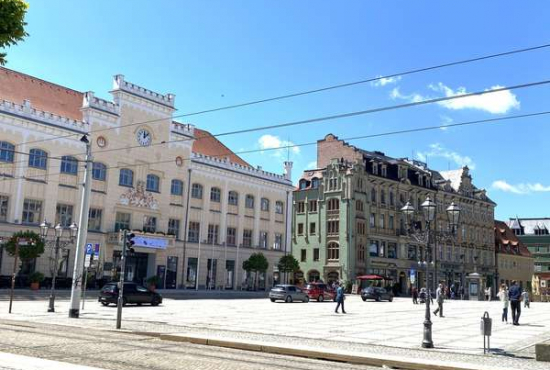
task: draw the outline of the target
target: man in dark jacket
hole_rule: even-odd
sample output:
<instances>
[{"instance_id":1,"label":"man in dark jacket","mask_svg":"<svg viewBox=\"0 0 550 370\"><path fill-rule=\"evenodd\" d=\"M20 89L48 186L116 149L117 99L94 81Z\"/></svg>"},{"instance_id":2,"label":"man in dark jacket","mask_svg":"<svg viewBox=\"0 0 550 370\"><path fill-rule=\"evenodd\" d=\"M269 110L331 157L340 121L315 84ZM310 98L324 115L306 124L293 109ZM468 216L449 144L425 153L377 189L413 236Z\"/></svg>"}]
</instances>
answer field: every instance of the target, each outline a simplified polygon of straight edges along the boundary
<instances>
[{"instance_id":1,"label":"man in dark jacket","mask_svg":"<svg viewBox=\"0 0 550 370\"><path fill-rule=\"evenodd\" d=\"M343 287L337 281L336 286L336 299L337 305L335 311L335 313L338 313L338 310L341 305L343 315L344 314L346 314L346 312L344 308L344 299L345 299Z\"/></svg>"},{"instance_id":2,"label":"man in dark jacket","mask_svg":"<svg viewBox=\"0 0 550 370\"><path fill-rule=\"evenodd\" d=\"M518 285L516 281L512 281L512 285L509 290L509 297L512 313L513 325L519 325L519 318L521 314L521 301L522 289Z\"/></svg>"}]
</instances>

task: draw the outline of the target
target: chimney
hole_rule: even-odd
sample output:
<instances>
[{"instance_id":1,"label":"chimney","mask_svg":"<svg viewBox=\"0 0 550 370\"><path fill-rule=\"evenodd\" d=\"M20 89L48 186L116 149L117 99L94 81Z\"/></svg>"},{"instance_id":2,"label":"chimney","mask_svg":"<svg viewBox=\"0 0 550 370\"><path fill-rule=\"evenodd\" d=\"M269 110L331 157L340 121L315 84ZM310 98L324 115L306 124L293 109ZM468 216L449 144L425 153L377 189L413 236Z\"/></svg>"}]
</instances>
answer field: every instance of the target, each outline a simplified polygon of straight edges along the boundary
<instances>
[{"instance_id":1,"label":"chimney","mask_svg":"<svg viewBox=\"0 0 550 370\"><path fill-rule=\"evenodd\" d=\"M285 161L284 163L285 175L285 179L292 181L291 176L292 176L292 172L293 162L291 161Z\"/></svg>"}]
</instances>

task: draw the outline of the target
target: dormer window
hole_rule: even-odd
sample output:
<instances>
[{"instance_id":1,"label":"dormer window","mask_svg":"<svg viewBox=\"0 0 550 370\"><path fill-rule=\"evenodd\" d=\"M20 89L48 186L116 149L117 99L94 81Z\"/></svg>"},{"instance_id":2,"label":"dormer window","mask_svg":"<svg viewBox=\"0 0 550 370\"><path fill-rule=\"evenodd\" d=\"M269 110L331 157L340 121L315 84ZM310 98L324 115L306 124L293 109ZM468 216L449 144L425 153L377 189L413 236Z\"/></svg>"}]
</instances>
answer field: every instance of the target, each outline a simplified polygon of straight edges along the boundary
<instances>
[{"instance_id":1,"label":"dormer window","mask_svg":"<svg viewBox=\"0 0 550 370\"><path fill-rule=\"evenodd\" d=\"M423 184L423 180L424 180L422 175L419 174L418 179L419 186L424 186Z\"/></svg>"},{"instance_id":2,"label":"dormer window","mask_svg":"<svg viewBox=\"0 0 550 370\"><path fill-rule=\"evenodd\" d=\"M372 167L372 172L374 175L378 175L378 164L373 162Z\"/></svg>"},{"instance_id":3,"label":"dormer window","mask_svg":"<svg viewBox=\"0 0 550 370\"><path fill-rule=\"evenodd\" d=\"M306 189L307 187L307 180L303 179L301 181L300 179L299 185L299 189L302 190Z\"/></svg>"},{"instance_id":4,"label":"dormer window","mask_svg":"<svg viewBox=\"0 0 550 370\"><path fill-rule=\"evenodd\" d=\"M384 164L381 168L381 174L383 177L387 177L387 168Z\"/></svg>"},{"instance_id":5,"label":"dormer window","mask_svg":"<svg viewBox=\"0 0 550 370\"><path fill-rule=\"evenodd\" d=\"M319 180L318 178L313 178L311 182L312 186L313 189L317 189L319 186L320 181Z\"/></svg>"}]
</instances>

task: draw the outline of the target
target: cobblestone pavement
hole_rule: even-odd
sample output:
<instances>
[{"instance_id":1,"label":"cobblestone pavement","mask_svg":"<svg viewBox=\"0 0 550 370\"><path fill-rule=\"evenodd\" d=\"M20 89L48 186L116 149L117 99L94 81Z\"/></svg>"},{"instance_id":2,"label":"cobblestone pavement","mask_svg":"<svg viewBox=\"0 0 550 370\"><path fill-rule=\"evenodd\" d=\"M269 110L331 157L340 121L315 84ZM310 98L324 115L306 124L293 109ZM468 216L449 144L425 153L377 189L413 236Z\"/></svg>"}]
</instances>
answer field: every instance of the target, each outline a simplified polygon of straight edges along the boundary
<instances>
[{"instance_id":1,"label":"cobblestone pavement","mask_svg":"<svg viewBox=\"0 0 550 370\"><path fill-rule=\"evenodd\" d=\"M0 364L2 360L2 352L28 356L36 358L36 367L25 365L17 366L1 364L0 370L15 370L46 369L59 370L60 366L39 360L43 359L113 370L147 369L156 370L170 369L225 370L237 369L242 370L264 370L284 369L315 370L329 367L335 370L370 370L375 368L370 367L268 354L164 341L150 337L70 327L56 326L34 323L22 323L1 321L0 326ZM65 365L66 370L72 368Z\"/></svg>"}]
</instances>

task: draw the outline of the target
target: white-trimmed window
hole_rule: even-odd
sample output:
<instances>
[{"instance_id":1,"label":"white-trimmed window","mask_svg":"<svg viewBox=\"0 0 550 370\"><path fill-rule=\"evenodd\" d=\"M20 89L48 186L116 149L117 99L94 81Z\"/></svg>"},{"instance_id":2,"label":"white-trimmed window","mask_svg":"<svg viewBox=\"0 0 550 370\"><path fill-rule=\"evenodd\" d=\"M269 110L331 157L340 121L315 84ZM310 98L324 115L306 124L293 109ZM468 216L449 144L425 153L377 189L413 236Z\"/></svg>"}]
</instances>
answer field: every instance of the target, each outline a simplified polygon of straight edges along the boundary
<instances>
[{"instance_id":1,"label":"white-trimmed window","mask_svg":"<svg viewBox=\"0 0 550 370\"><path fill-rule=\"evenodd\" d=\"M210 200L213 202L219 203L221 200L221 192L220 188L214 187L212 187L210 193Z\"/></svg>"},{"instance_id":2,"label":"white-trimmed window","mask_svg":"<svg viewBox=\"0 0 550 370\"><path fill-rule=\"evenodd\" d=\"M238 204L238 200L239 196L237 192L235 191L229 191L228 196L228 204L237 206Z\"/></svg>"},{"instance_id":3,"label":"white-trimmed window","mask_svg":"<svg viewBox=\"0 0 550 370\"><path fill-rule=\"evenodd\" d=\"M192 186L191 193L191 197L195 199L202 199L203 195L203 187L202 185L197 183L193 183Z\"/></svg>"}]
</instances>

